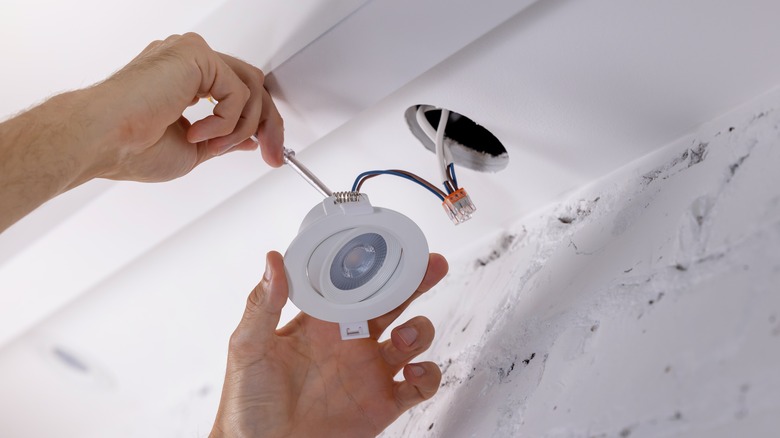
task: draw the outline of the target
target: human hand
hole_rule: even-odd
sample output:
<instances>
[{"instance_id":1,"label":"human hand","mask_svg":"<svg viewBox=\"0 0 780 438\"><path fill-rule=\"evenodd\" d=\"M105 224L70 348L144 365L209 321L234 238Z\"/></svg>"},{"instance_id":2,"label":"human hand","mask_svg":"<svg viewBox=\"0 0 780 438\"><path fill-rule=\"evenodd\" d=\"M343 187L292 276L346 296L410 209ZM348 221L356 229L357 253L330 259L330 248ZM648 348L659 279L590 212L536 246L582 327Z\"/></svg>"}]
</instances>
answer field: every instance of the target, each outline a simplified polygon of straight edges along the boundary
<instances>
[{"instance_id":1,"label":"human hand","mask_svg":"<svg viewBox=\"0 0 780 438\"><path fill-rule=\"evenodd\" d=\"M242 61L212 50L198 34L175 35L152 43L125 67L105 81L88 90L91 104L97 109L96 120L108 129L102 146L105 165L101 176L106 178L153 182L170 180L182 176L204 161L231 150L254 150L257 146L249 137L255 133L260 142L264 160L275 168L283 164L283 122L267 90L263 87L264 77L262 71ZM202 98L212 96L217 102L213 114L192 124L182 115L185 109Z\"/></svg>"},{"instance_id":2,"label":"human hand","mask_svg":"<svg viewBox=\"0 0 780 438\"><path fill-rule=\"evenodd\" d=\"M448 270L447 261L437 253L430 256L427 272L418 289L407 301L396 309L369 322L371 338L341 341L338 324L322 321L301 313L281 329L275 330L288 296L288 287L282 256L275 251L267 255L266 275L249 296L243 318L231 337L226 374L220 405L211 437L365 437L377 435L404 412L435 394L441 381L441 371L434 362L410 363L412 359L428 349L434 336L434 327L427 318L418 316L393 329L390 339L380 342L376 340L410 303L441 280ZM405 381L394 381L394 376L402 369Z\"/></svg>"}]
</instances>

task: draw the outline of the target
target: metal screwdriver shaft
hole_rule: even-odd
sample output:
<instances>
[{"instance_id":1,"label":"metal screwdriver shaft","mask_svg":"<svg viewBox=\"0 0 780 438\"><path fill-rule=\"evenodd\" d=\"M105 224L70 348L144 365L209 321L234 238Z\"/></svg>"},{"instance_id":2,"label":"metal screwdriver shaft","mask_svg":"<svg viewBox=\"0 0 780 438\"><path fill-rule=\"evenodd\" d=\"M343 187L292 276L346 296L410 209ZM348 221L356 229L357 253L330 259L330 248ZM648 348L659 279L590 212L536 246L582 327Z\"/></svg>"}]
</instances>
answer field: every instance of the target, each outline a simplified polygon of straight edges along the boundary
<instances>
[{"instance_id":1,"label":"metal screwdriver shaft","mask_svg":"<svg viewBox=\"0 0 780 438\"><path fill-rule=\"evenodd\" d=\"M329 188L295 157L295 152L291 149L284 147L283 152L283 159L285 164L286 164L294 170L306 181L325 197L333 196L333 192ZM256 144L260 145L259 141L255 135L251 135L250 137Z\"/></svg>"},{"instance_id":2,"label":"metal screwdriver shaft","mask_svg":"<svg viewBox=\"0 0 780 438\"><path fill-rule=\"evenodd\" d=\"M333 195L333 192L305 166L296 159L294 151L285 147L283 148L283 155L284 163L290 166L294 170L306 181L324 196L328 197ZM257 137L253 134L249 138L259 146L261 145ZM217 105L217 101L210 96L206 99L213 105Z\"/></svg>"},{"instance_id":3,"label":"metal screwdriver shaft","mask_svg":"<svg viewBox=\"0 0 780 438\"><path fill-rule=\"evenodd\" d=\"M333 195L332 191L307 168L296 159L294 151L285 147L283 152L284 162L294 170L305 180L322 194L323 196L328 197Z\"/></svg>"}]
</instances>

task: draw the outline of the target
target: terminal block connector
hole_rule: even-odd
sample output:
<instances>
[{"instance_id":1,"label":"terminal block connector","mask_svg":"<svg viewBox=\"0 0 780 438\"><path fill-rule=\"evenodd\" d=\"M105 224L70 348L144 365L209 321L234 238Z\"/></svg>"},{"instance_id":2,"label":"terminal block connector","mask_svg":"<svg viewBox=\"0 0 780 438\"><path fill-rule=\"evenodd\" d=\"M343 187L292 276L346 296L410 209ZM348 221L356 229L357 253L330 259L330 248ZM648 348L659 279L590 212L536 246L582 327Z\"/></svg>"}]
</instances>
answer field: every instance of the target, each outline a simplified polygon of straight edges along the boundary
<instances>
[{"instance_id":1,"label":"terminal block connector","mask_svg":"<svg viewBox=\"0 0 780 438\"><path fill-rule=\"evenodd\" d=\"M470 219L476 210L475 206L467 193L463 188L459 188L447 196L442 204L448 216L456 226Z\"/></svg>"}]
</instances>

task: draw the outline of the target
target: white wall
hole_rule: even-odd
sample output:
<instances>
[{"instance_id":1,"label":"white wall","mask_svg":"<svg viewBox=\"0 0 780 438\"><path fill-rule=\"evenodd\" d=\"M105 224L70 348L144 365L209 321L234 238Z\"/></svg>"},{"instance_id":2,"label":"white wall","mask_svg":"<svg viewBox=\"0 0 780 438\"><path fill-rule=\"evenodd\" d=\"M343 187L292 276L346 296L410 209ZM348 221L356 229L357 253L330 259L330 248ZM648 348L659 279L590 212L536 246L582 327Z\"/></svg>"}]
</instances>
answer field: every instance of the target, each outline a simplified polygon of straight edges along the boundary
<instances>
[{"instance_id":1,"label":"white wall","mask_svg":"<svg viewBox=\"0 0 780 438\"><path fill-rule=\"evenodd\" d=\"M429 315L437 328L437 339L428 357L444 368L443 384L434 401L417 407L391 427L384 436L501 437L776 436L780 403L780 170L780 92L775 91L573 194L564 201L525 218L460 259L451 261L451 276L408 313Z\"/></svg>"}]
</instances>

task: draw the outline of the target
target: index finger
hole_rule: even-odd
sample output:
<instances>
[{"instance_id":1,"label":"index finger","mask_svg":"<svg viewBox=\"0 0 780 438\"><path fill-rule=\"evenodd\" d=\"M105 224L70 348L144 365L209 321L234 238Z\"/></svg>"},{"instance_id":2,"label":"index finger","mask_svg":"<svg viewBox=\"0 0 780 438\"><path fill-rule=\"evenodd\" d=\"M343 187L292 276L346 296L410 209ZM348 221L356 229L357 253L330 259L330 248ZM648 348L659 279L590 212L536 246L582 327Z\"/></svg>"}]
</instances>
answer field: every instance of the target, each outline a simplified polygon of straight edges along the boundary
<instances>
[{"instance_id":1,"label":"index finger","mask_svg":"<svg viewBox=\"0 0 780 438\"><path fill-rule=\"evenodd\" d=\"M259 101L260 113L257 125L252 128L261 150L264 161L275 168L284 164L283 156L284 142L284 128L283 120L270 94L263 85L266 76L259 70L241 60L225 54L219 53L222 58L236 73L242 80L248 84L251 92L250 102ZM254 142L251 138L236 146L233 150L254 150Z\"/></svg>"},{"instance_id":2,"label":"index finger","mask_svg":"<svg viewBox=\"0 0 780 438\"><path fill-rule=\"evenodd\" d=\"M280 114L276 108L270 95L264 88L262 91L262 114L255 132L255 137L245 140L230 150L253 150L259 145L263 160L272 167L281 167L284 163L283 153L284 149L284 135L283 120Z\"/></svg>"},{"instance_id":3,"label":"index finger","mask_svg":"<svg viewBox=\"0 0 780 438\"><path fill-rule=\"evenodd\" d=\"M212 96L217 102L212 115L194 123L188 133L188 140L193 143L225 136L233 132L246 103L250 96L250 90L231 67L215 52L208 45L201 37L196 35L188 37L187 42L191 43L189 47L196 67L200 76L197 91L198 96Z\"/></svg>"},{"instance_id":4,"label":"index finger","mask_svg":"<svg viewBox=\"0 0 780 438\"><path fill-rule=\"evenodd\" d=\"M406 301L396 308L386 314L369 321L369 331L372 337L376 339L387 329L387 327L395 321L411 303L434 286L445 276L448 271L448 264L446 260L442 255L433 253L429 257L429 261L427 270L418 288Z\"/></svg>"},{"instance_id":5,"label":"index finger","mask_svg":"<svg viewBox=\"0 0 780 438\"><path fill-rule=\"evenodd\" d=\"M261 151L264 161L274 167L278 167L284 164L283 158L284 140L284 133L283 120L270 95L266 89L263 89L263 99L262 112L256 134L261 146Z\"/></svg>"}]
</instances>

